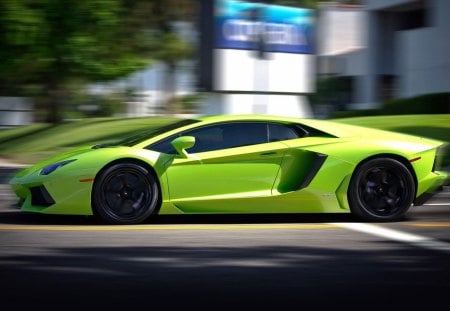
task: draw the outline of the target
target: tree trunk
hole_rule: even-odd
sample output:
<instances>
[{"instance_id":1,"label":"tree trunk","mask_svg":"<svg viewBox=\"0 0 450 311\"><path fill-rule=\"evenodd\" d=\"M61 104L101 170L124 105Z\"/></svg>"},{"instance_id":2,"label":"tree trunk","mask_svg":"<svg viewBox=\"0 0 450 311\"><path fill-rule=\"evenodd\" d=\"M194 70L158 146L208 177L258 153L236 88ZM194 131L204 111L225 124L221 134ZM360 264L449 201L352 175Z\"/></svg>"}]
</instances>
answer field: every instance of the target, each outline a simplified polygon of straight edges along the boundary
<instances>
[{"instance_id":1,"label":"tree trunk","mask_svg":"<svg viewBox=\"0 0 450 311\"><path fill-rule=\"evenodd\" d=\"M165 102L167 112L172 115L180 112L179 102L176 95L176 63L171 61L166 62L167 68L165 79L165 83L164 87L166 95L166 104Z\"/></svg>"},{"instance_id":2,"label":"tree trunk","mask_svg":"<svg viewBox=\"0 0 450 311\"><path fill-rule=\"evenodd\" d=\"M63 89L62 84L53 79L50 79L47 84L46 89L46 97L44 105L46 112L45 122L53 124L57 124L62 123L63 119L61 114L62 100Z\"/></svg>"}]
</instances>

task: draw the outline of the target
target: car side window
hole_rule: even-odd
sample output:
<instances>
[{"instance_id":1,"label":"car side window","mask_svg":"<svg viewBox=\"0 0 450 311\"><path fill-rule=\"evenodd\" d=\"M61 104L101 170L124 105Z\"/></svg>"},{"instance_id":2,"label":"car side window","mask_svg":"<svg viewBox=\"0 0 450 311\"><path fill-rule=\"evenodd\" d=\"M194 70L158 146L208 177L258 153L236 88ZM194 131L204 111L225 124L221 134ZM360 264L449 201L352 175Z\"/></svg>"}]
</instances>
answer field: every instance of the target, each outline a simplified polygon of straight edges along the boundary
<instances>
[{"instance_id":1,"label":"car side window","mask_svg":"<svg viewBox=\"0 0 450 311\"><path fill-rule=\"evenodd\" d=\"M195 146L186 150L190 153L197 153L232 148L267 143L268 141L268 130L267 123L259 122L234 122L232 123L225 123L202 127L197 129L186 131L170 137L149 146L146 148L156 151L171 154L175 154L176 152L170 142L177 137L182 136L194 136L196 140Z\"/></svg>"},{"instance_id":2,"label":"car side window","mask_svg":"<svg viewBox=\"0 0 450 311\"><path fill-rule=\"evenodd\" d=\"M224 135L223 139L224 143L227 148L231 148L245 146L267 143L268 139L267 124L262 122L248 123L242 122L244 123L228 124L224 127L223 135Z\"/></svg>"},{"instance_id":3,"label":"car side window","mask_svg":"<svg viewBox=\"0 0 450 311\"><path fill-rule=\"evenodd\" d=\"M147 149L167 154L176 154L177 152L171 143L174 139L180 136L181 135L174 135L159 141L150 145L145 147L145 149Z\"/></svg>"},{"instance_id":4,"label":"car side window","mask_svg":"<svg viewBox=\"0 0 450 311\"><path fill-rule=\"evenodd\" d=\"M223 131L220 126L211 126L202 128L187 132L182 135L185 136L195 136L195 145L187 150L190 153L196 153L216 150L224 148L222 147L223 141Z\"/></svg>"},{"instance_id":5,"label":"car side window","mask_svg":"<svg viewBox=\"0 0 450 311\"><path fill-rule=\"evenodd\" d=\"M293 128L294 127L288 125L282 124L271 123L268 127L269 135L269 142L273 142L293 139L300 138L304 136L305 136L305 132L301 131L300 133L299 129Z\"/></svg>"}]
</instances>

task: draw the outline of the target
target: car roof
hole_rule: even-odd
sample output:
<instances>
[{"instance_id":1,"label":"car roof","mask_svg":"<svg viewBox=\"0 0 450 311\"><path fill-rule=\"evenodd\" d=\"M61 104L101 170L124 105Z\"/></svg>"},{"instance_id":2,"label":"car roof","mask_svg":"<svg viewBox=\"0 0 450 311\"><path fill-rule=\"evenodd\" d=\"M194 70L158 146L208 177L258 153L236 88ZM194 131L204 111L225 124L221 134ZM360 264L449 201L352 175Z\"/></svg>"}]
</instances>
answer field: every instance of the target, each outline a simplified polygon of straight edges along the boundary
<instances>
[{"instance_id":1,"label":"car roof","mask_svg":"<svg viewBox=\"0 0 450 311\"><path fill-rule=\"evenodd\" d=\"M204 124L209 124L219 122L246 121L268 121L284 123L292 123L299 124L310 127L336 137L351 137L365 135L363 136L370 137L379 136L384 133L384 136L391 135L394 133L359 126L351 125L330 120L323 120L308 118L292 117L272 115L252 114L239 114L234 115L221 115L203 116L195 119Z\"/></svg>"},{"instance_id":2,"label":"car roof","mask_svg":"<svg viewBox=\"0 0 450 311\"><path fill-rule=\"evenodd\" d=\"M300 122L306 119L272 115L252 114L234 114L230 115L215 115L201 116L194 119L202 122L209 123L232 121L267 121L290 122Z\"/></svg>"}]
</instances>

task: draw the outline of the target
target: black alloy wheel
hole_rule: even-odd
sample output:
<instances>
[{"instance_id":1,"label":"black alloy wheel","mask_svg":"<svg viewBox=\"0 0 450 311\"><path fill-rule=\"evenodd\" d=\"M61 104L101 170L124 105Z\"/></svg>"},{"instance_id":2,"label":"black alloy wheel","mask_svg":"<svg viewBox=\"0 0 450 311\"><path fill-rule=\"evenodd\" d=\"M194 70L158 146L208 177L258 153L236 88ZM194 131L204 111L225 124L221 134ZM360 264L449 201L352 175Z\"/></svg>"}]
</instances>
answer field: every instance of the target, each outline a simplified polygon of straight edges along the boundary
<instances>
[{"instance_id":1,"label":"black alloy wheel","mask_svg":"<svg viewBox=\"0 0 450 311\"><path fill-rule=\"evenodd\" d=\"M400 219L409 209L413 202L415 195L415 185L413 176L406 166L397 160L389 158L375 158L364 163L357 168L351 180L348 192L349 203L352 212L359 217L366 220L377 221L392 221Z\"/></svg>"},{"instance_id":2,"label":"black alloy wheel","mask_svg":"<svg viewBox=\"0 0 450 311\"><path fill-rule=\"evenodd\" d=\"M120 163L110 166L95 179L92 199L94 212L101 217L101 219L109 223L116 224L138 224L144 221L157 211L159 192L158 186L152 173L142 166L132 163Z\"/></svg>"}]
</instances>

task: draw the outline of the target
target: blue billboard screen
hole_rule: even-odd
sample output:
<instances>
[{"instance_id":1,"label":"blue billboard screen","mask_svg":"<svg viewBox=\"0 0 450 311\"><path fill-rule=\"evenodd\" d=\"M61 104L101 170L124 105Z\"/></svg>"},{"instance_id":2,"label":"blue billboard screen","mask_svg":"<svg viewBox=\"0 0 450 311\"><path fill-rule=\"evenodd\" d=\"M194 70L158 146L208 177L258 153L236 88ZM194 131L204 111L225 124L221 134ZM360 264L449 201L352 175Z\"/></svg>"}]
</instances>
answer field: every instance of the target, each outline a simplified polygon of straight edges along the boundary
<instances>
[{"instance_id":1,"label":"blue billboard screen","mask_svg":"<svg viewBox=\"0 0 450 311\"><path fill-rule=\"evenodd\" d=\"M314 11L308 9L271 5L233 0L216 0L214 21L215 25L215 33L214 48L225 49L239 49L252 50L259 49L268 52L296 53L301 54L314 54Z\"/></svg>"}]
</instances>

